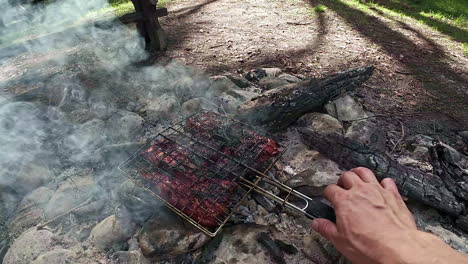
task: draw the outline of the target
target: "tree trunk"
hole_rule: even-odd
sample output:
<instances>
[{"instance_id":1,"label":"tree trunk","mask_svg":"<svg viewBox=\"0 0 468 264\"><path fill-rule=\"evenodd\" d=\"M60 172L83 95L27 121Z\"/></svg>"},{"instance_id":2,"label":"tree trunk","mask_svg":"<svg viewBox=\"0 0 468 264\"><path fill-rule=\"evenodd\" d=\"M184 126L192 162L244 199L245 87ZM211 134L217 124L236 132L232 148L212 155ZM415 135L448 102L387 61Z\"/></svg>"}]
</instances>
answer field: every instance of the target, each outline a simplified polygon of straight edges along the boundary
<instances>
[{"instance_id":1,"label":"tree trunk","mask_svg":"<svg viewBox=\"0 0 468 264\"><path fill-rule=\"evenodd\" d=\"M255 125L260 125L272 130L278 130L286 127L297 120L303 114L320 108L331 99L347 91L353 90L369 79L373 72L374 66L369 66L339 73L325 78L309 80L287 85L270 90L252 100L245 103L238 108L238 118Z\"/></svg>"},{"instance_id":2,"label":"tree trunk","mask_svg":"<svg viewBox=\"0 0 468 264\"><path fill-rule=\"evenodd\" d=\"M346 138L337 134L330 134L322 135L309 129L304 128L300 128L299 132L303 141L306 145L315 149L336 162L345 169L349 169L360 166L369 168L375 172L379 180L388 177L394 179L402 195L414 200L422 203L454 216L460 215L464 209L464 203L457 198L446 186L440 177L430 174L423 173L418 170L401 165L386 154L372 149L368 146L363 144Z\"/></svg>"},{"instance_id":3,"label":"tree trunk","mask_svg":"<svg viewBox=\"0 0 468 264\"><path fill-rule=\"evenodd\" d=\"M156 8L156 3L152 3L152 1L146 0L131 0L134 6L137 14L141 15L142 19L138 20L137 24L137 28L139 32L145 39L146 45L146 49L151 51L158 50L165 50L167 47L166 39L166 35L160 24L158 20L158 16Z\"/></svg>"}]
</instances>

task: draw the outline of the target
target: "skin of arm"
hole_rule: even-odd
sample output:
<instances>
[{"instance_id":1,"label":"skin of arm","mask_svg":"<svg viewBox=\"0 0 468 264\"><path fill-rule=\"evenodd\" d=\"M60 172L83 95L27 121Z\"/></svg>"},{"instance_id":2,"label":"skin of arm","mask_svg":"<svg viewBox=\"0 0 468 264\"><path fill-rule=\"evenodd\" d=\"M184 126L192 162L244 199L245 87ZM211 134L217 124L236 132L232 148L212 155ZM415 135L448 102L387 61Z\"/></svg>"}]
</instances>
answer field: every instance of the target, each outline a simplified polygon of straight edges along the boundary
<instances>
[{"instance_id":1,"label":"skin of arm","mask_svg":"<svg viewBox=\"0 0 468 264\"><path fill-rule=\"evenodd\" d=\"M407 207L399 193L396 185L392 179L387 178L379 182L371 170L360 167L344 173L336 184L329 185L324 191L324 195L332 204L335 210L336 218L336 224L326 219L315 219L312 223L313 229L332 242L335 247L350 260L354 263L376 263L380 264L407 263L468 263L468 257L454 250L434 235L418 230L413 216Z\"/></svg>"}]
</instances>

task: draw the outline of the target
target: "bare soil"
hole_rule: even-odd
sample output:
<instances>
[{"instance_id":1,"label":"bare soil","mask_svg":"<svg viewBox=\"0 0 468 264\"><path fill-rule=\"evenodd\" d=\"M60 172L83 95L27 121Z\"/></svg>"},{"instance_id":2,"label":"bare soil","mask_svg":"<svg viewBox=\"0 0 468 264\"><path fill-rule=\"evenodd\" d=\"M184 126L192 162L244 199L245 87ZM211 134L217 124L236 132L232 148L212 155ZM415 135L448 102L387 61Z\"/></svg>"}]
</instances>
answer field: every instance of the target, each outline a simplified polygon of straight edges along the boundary
<instances>
[{"instance_id":1,"label":"bare soil","mask_svg":"<svg viewBox=\"0 0 468 264\"><path fill-rule=\"evenodd\" d=\"M152 54L149 64L156 64L177 60L213 75L237 72L241 73L259 67L278 67L287 72L303 74L312 77L318 77L338 71L371 64L377 67L374 76L355 93L366 109L376 114L376 119L387 131L390 150L398 150L402 139L412 134L423 133L450 143L460 150L468 151L467 145L457 133L468 129L468 57L464 54L462 44L411 19L389 17L377 11L365 12L351 7L338 0L321 1L317 0L211 0L199 1L177 0L168 5L169 15L160 20L168 35L169 46L167 51ZM49 75L62 70L47 66L47 61L55 57L79 52L79 46L64 50L37 55L24 53L3 62L0 68L0 81L14 80L35 68L34 76ZM34 88L35 84L22 82L16 87L9 87L10 92L19 93ZM328 7L324 12L315 12L311 9L320 3Z\"/></svg>"},{"instance_id":2,"label":"bare soil","mask_svg":"<svg viewBox=\"0 0 468 264\"><path fill-rule=\"evenodd\" d=\"M168 34L169 42L168 51L157 54L153 57L154 62L177 59L186 64L198 67L212 74L221 74L229 72L244 72L257 67L279 67L286 71L316 77L349 68L372 64L377 68L373 77L356 93L366 108L377 115L380 122L388 128L388 133L393 144L411 133L423 133L449 141L460 149L466 146L456 132L468 129L468 57L464 55L462 45L422 24L410 19L388 17L378 12L371 13L352 8L336 0L323 2L327 6L326 12L314 12L311 8L322 2L316 0L280 0L276 1L260 0L210 0L202 2L179 0L168 7L170 15L161 21Z\"/></svg>"}]
</instances>

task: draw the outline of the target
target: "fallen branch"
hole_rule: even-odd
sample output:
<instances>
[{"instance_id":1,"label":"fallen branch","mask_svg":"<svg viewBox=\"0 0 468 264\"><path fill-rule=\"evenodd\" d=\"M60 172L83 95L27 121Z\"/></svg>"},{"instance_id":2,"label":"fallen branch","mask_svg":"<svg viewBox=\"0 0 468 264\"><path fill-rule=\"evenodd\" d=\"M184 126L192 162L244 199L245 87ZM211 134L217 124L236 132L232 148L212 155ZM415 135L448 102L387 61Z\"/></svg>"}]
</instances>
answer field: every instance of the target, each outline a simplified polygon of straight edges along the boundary
<instances>
[{"instance_id":1,"label":"fallen branch","mask_svg":"<svg viewBox=\"0 0 468 264\"><path fill-rule=\"evenodd\" d=\"M345 169L349 169L360 166L372 169L380 180L387 177L394 179L402 195L437 209L453 216L457 216L461 214L465 207L464 202L459 200L447 187L440 177L430 174L426 174L418 170L401 165L386 154L373 149L366 145L349 139L337 134L330 134L322 135L312 130L305 128L300 128L299 131L304 144L317 150L322 154L333 160Z\"/></svg>"}]
</instances>

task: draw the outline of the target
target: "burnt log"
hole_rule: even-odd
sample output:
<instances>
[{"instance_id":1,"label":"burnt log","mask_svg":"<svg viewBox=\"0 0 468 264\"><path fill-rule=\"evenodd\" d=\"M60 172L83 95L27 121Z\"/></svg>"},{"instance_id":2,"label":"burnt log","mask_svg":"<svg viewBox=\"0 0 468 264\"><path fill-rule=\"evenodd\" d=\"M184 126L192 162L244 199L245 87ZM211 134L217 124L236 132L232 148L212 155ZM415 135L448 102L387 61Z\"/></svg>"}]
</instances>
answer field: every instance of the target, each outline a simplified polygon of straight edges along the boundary
<instances>
[{"instance_id":1,"label":"burnt log","mask_svg":"<svg viewBox=\"0 0 468 264\"><path fill-rule=\"evenodd\" d=\"M270 130L277 130L282 129L293 123L301 116L306 113L322 108L325 103L344 92L353 90L369 79L373 72L374 66L369 66L350 70L319 79L313 79L286 85L270 90L255 98L243 104L238 108L237 117L242 120L249 123L262 126Z\"/></svg>"},{"instance_id":2,"label":"burnt log","mask_svg":"<svg viewBox=\"0 0 468 264\"><path fill-rule=\"evenodd\" d=\"M432 164L434 169L434 173L439 176L445 184L448 189L457 197L462 200L468 203L468 170L464 169L461 164L461 155L454 149L440 142L439 142L432 146L429 150Z\"/></svg>"},{"instance_id":3,"label":"burnt log","mask_svg":"<svg viewBox=\"0 0 468 264\"><path fill-rule=\"evenodd\" d=\"M407 197L412 200L420 202L453 216L457 216L461 214L465 207L464 203L458 199L446 186L443 180L438 176L431 174L427 174L415 169L404 166L400 164L388 155L363 144L336 134L320 134L310 129L304 128L299 128L298 130L305 145L313 148L336 162L345 169L351 169L355 167L366 167L373 170L379 180L387 177L394 179L402 195Z\"/></svg>"}]
</instances>

